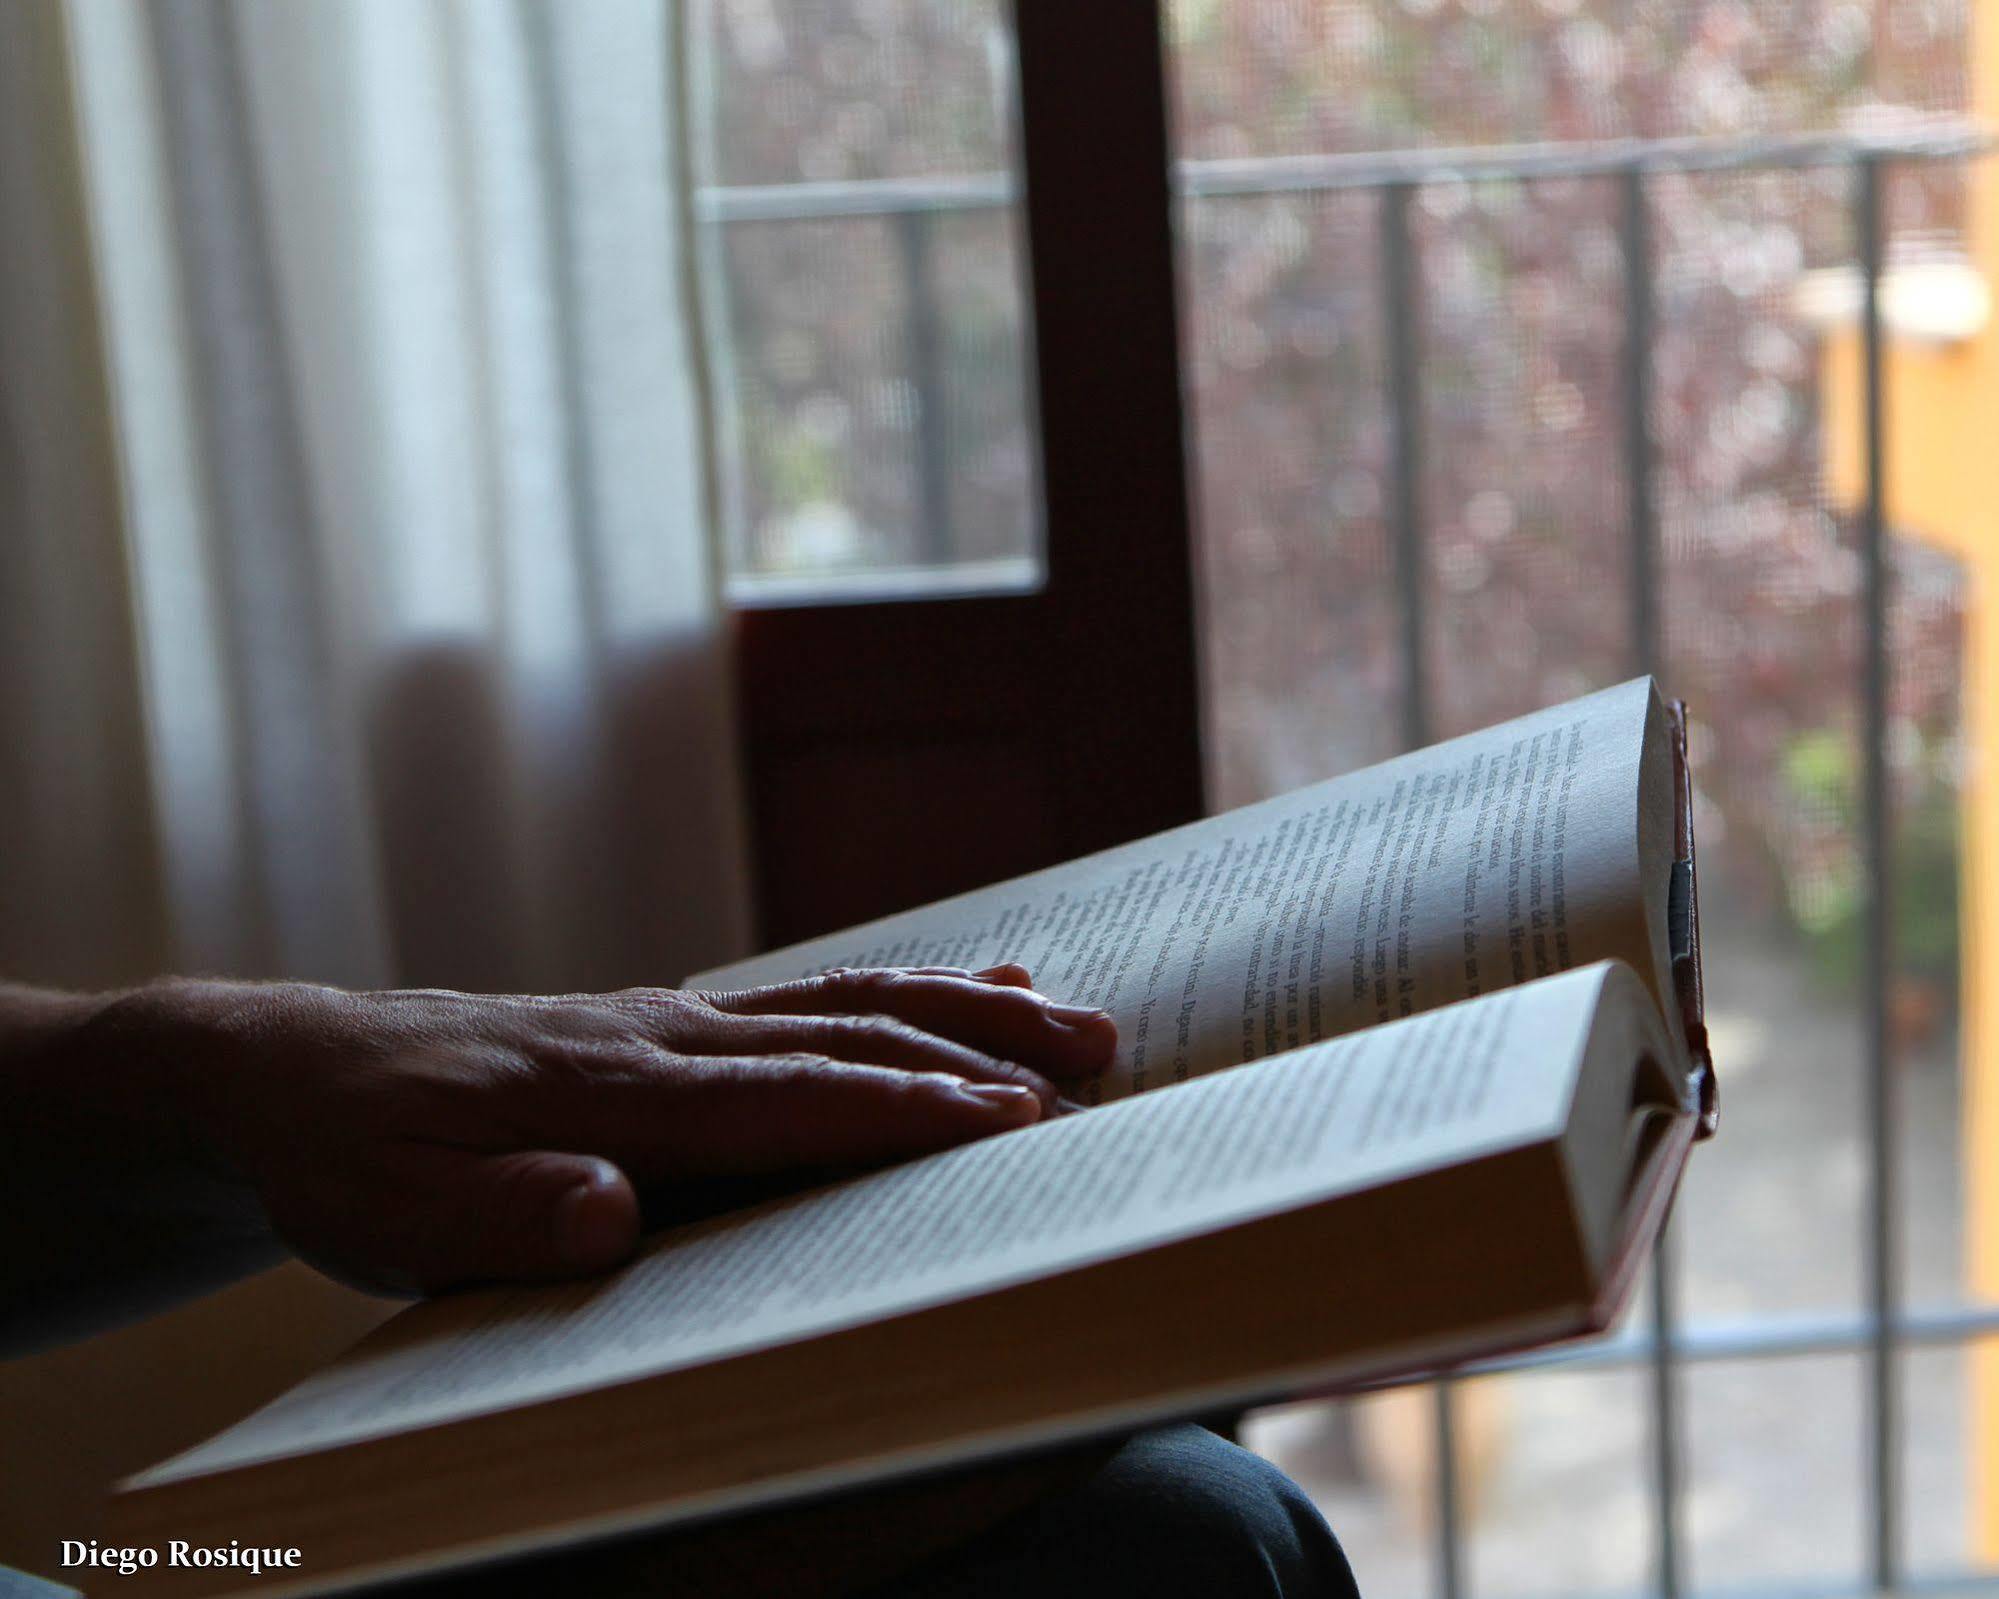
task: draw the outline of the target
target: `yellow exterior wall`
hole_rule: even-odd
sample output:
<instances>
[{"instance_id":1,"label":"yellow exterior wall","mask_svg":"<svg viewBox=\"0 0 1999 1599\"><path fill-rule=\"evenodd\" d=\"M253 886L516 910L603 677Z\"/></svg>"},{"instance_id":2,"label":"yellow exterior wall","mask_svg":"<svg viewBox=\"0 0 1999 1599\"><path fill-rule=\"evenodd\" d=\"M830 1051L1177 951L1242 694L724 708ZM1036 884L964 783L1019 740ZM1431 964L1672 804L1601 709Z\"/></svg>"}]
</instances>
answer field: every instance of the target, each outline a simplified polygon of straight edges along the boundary
<instances>
[{"instance_id":1,"label":"yellow exterior wall","mask_svg":"<svg viewBox=\"0 0 1999 1599\"><path fill-rule=\"evenodd\" d=\"M1945 345L1891 337L1885 362L1888 513L1892 528L1960 558L1967 578L1964 728L1968 747L1963 803L1962 992L1963 1161L1966 1214L1965 1289L1974 1298L1999 1302L1999 329L1991 321L1968 337ZM1857 504L1864 490L1861 353L1856 329L1847 328L1828 336L1823 349L1822 403L1829 490L1838 502ZM1972 1472L1969 1508L1974 1556L1999 1563L1999 1341L1987 1341L1972 1351L1967 1400ZM1968 253L1987 285L1999 290L1999 156L1972 161ZM1974 0L1974 113L1986 127L1999 127L1999 0Z\"/></svg>"}]
</instances>

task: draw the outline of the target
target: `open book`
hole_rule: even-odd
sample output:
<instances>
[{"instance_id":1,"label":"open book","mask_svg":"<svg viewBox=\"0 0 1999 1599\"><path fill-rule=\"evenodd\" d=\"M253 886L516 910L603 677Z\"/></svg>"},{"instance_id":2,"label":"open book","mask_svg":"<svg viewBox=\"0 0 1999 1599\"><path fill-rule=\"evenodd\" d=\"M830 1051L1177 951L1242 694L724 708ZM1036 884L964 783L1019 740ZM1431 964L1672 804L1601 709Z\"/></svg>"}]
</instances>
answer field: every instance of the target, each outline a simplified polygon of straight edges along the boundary
<instances>
[{"instance_id":1,"label":"open book","mask_svg":"<svg viewBox=\"0 0 1999 1599\"><path fill-rule=\"evenodd\" d=\"M113 1514L119 1543L296 1547L296 1568L159 1567L140 1574L153 1592L304 1591L714 1514L1218 1408L1409 1376L1606 1326L1661 1221L1690 1144L1714 1122L1703 1022L1683 720L1644 679L1265 803L692 980L726 988L842 965L1025 963L1054 998L1108 1007L1122 1039L1098 1107L850 1181L661 1233L632 1265L601 1282L459 1295L412 1308L321 1374L214 1440L122 1486Z\"/></svg>"}]
</instances>

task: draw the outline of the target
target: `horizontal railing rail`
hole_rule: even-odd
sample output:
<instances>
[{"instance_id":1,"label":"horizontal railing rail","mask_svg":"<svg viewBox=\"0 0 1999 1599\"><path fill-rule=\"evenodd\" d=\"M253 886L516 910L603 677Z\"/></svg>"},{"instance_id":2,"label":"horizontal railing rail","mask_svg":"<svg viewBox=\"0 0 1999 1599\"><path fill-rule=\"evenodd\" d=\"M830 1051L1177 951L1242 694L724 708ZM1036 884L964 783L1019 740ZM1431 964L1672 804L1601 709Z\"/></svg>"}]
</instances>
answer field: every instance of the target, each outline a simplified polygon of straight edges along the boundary
<instances>
[{"instance_id":1,"label":"horizontal railing rail","mask_svg":"<svg viewBox=\"0 0 1999 1599\"><path fill-rule=\"evenodd\" d=\"M1771 136L1634 139L1189 160L1176 162L1176 186L1183 195L1210 197L1267 195L1381 188L1399 184L1608 176L1636 169L1651 173L1810 168L1837 165L1865 156L1880 160L1949 160L1994 149L1995 135L1974 122L1953 116L1894 131ZM704 221L728 223L801 221L992 209L1015 204L1020 190L1010 173L701 186L695 196L696 215Z\"/></svg>"},{"instance_id":2,"label":"horizontal railing rail","mask_svg":"<svg viewBox=\"0 0 1999 1599\"><path fill-rule=\"evenodd\" d=\"M1849 1311L1766 1312L1736 1317L1696 1318L1680 1322L1667 1337L1672 1359L1684 1363L1707 1363L1860 1352L1872 1349L1885 1328L1870 1311ZM1539 1349L1467 1367L1459 1375L1475 1377L1518 1371L1555 1369L1588 1371L1648 1366L1659 1354L1659 1339L1649 1326L1596 1340ZM1886 1336L1899 1348L1948 1347L1999 1334L1999 1303L1910 1307L1885 1325Z\"/></svg>"}]
</instances>

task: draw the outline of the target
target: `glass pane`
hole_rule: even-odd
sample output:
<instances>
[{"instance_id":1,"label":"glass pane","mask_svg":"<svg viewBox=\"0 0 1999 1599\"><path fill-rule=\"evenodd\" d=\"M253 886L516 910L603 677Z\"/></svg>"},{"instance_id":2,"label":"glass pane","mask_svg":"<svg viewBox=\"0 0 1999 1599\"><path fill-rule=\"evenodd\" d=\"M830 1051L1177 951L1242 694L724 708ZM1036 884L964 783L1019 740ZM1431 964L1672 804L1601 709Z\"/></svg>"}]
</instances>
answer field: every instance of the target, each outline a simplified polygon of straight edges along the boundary
<instances>
[{"instance_id":1,"label":"glass pane","mask_svg":"<svg viewBox=\"0 0 1999 1599\"><path fill-rule=\"evenodd\" d=\"M1210 701L1208 761L1216 804L1231 807L1394 754L1400 690L1389 535L1391 446L1386 397L1376 197L1370 194L1203 199L1182 207L1184 267L1196 291L1187 374L1198 400L1195 435L1206 583L1203 623Z\"/></svg>"},{"instance_id":2,"label":"glass pane","mask_svg":"<svg viewBox=\"0 0 1999 1599\"><path fill-rule=\"evenodd\" d=\"M1866 1187L1864 991L1853 968L1862 843L1856 789L1862 666L1856 521L1826 479L1816 338L1808 316L1810 284L1853 267L1852 182L1846 169L1663 175L1649 187L1660 296L1652 375L1666 681L1691 704L1701 829L1703 914L1718 1060L1725 1062L1730 1138L1715 1141L1685 1197L1686 1311L1691 1316L1860 1306Z\"/></svg>"},{"instance_id":3,"label":"glass pane","mask_svg":"<svg viewBox=\"0 0 1999 1599\"><path fill-rule=\"evenodd\" d=\"M1999 1062L1987 1045L1982 1057L1964 1030L1960 999L1965 979L1960 930L1965 904L1965 832L1990 830L1998 819L1981 807L1967 779L1966 756L1974 746L1966 719L1964 634L1971 609L1970 573L1956 558L1927 545L1924 532L1913 529L1896 566L1897 596L1890 622L1891 653L1900 679L1919 669L1924 676L1903 683L1891 739L1895 884L1894 947L1889 1010L1902 1114L1903 1290L1912 1305L1956 1304L1999 1292L1999 1281L1977 1282L1971 1269L1969 1194L1975 1189L1990 1202L1992 1173L1975 1170L1999 1152L1989 1139L1972 1136L1965 1114L1972 1067L1983 1064L1987 1097Z\"/></svg>"},{"instance_id":4,"label":"glass pane","mask_svg":"<svg viewBox=\"0 0 1999 1599\"><path fill-rule=\"evenodd\" d=\"M1863 1587L1864 1555L1873 1534L1864 1495L1863 1362L1845 1355L1694 1366L1684 1376L1689 1577L1693 1589L1763 1584Z\"/></svg>"},{"instance_id":5,"label":"glass pane","mask_svg":"<svg viewBox=\"0 0 1999 1599\"><path fill-rule=\"evenodd\" d=\"M1465 1575L1472 1592L1492 1596L1640 1592L1650 1574L1655 1536L1649 1485L1646 1379L1642 1373L1556 1373L1507 1374L1457 1383L1454 1393ZM1310 1494L1342 1541L1363 1593L1420 1594L1434 1586L1436 1492L1433 1393L1428 1387L1400 1389L1347 1403L1311 1403L1268 1409L1246 1419L1242 1441L1282 1468Z\"/></svg>"},{"instance_id":6,"label":"glass pane","mask_svg":"<svg viewBox=\"0 0 1999 1599\"><path fill-rule=\"evenodd\" d=\"M700 272L727 571L737 600L806 599L856 591L934 592L922 574L948 574L952 586L1026 587L1038 579L1034 449L1028 418L1027 337L1011 156L1011 36L1000 0L822 0L781 6L762 0L705 0L695 31L703 157L696 206L703 236Z\"/></svg>"},{"instance_id":7,"label":"glass pane","mask_svg":"<svg viewBox=\"0 0 1999 1599\"><path fill-rule=\"evenodd\" d=\"M1643 1593L1652 1579L1656 1540L1650 1469L1649 1378L1641 1372L1513 1374L1466 1385L1471 1392L1493 1389L1466 1452L1468 1587L1480 1596Z\"/></svg>"},{"instance_id":8,"label":"glass pane","mask_svg":"<svg viewBox=\"0 0 1999 1599\"><path fill-rule=\"evenodd\" d=\"M1682 0L1586 5L1577 0L1503 6L1495 0L1390 0L1168 0L1169 28L1174 47L1181 151L1195 160L1406 148L1645 137L1804 133L1840 130L1859 120L1938 118L1967 109L1969 8L1960 0L1884 0L1878 4L1710 8Z\"/></svg>"},{"instance_id":9,"label":"glass pane","mask_svg":"<svg viewBox=\"0 0 1999 1599\"><path fill-rule=\"evenodd\" d=\"M1912 1302L1934 1304L1999 1293L1999 1280L1976 1281L1968 1268L1978 1212L1996 1221L1992 1173L1966 1158L1998 1149L1989 1122L1974 1129L1964 1113L1991 1103L1975 1073L1999 1071L1967 956L1991 938L1980 929L1962 938L1966 910L1995 903L1968 875L1988 854L1999 813L1978 791L1977 764L1993 747L1992 702L1977 685L1978 594L1991 594L1989 561L1999 552L1990 466L1951 426L1961 418L1985 438L1999 409L1999 371L1990 358L1989 279L1999 262L1978 259L1972 199L1982 189L1988 206L1999 167L1989 158L1892 167L1883 174L1887 267L1882 296L1890 333L1889 478L1897 542L1889 636L1894 691L1888 755L1893 792L1894 946L1889 1012L1904 1115L1904 1287ZM1853 385L1852 332L1833 318L1821 367L1829 427L1857 432L1844 389ZM1850 449L1833 451L1831 476L1843 498L1858 496L1857 464Z\"/></svg>"},{"instance_id":10,"label":"glass pane","mask_svg":"<svg viewBox=\"0 0 1999 1599\"><path fill-rule=\"evenodd\" d=\"M1974 1363L1999 1356L1999 1343L1987 1341L1970 1348L1954 1346L1910 1350L1900 1360L1905 1420L1902 1456L1907 1511L1903 1551L1905 1567L1915 1578L1958 1576L1974 1566L1993 1573L1999 1566L1999 1528L1982 1526L1974 1494L1974 1453L1980 1446L1974 1419ZM1988 1440L1979 1475L1990 1472L1992 1440Z\"/></svg>"},{"instance_id":11,"label":"glass pane","mask_svg":"<svg viewBox=\"0 0 1999 1599\"><path fill-rule=\"evenodd\" d=\"M1595 178L1436 184L1421 189L1411 227L1422 273L1423 506L1429 561L1431 722L1434 737L1466 731L1616 682L1630 675L1628 608L1616 601L1627 589L1628 541L1619 538L1627 492L1620 459L1623 342L1617 184Z\"/></svg>"}]
</instances>

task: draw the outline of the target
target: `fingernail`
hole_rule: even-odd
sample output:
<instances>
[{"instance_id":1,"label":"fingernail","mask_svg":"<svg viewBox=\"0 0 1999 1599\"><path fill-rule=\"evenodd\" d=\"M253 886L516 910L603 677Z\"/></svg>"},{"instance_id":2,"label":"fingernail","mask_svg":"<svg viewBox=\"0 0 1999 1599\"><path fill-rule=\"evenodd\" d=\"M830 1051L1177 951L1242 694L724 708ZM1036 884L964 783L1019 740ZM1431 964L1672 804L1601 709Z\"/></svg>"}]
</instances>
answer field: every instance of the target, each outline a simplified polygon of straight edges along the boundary
<instances>
[{"instance_id":1,"label":"fingernail","mask_svg":"<svg viewBox=\"0 0 1999 1599\"><path fill-rule=\"evenodd\" d=\"M619 1178L616 1169L602 1162L593 1177L570 1188L557 1201L555 1220L557 1244L564 1259L579 1270L601 1269L623 1258L629 1247L629 1218L615 1196Z\"/></svg>"},{"instance_id":2,"label":"fingernail","mask_svg":"<svg viewBox=\"0 0 1999 1599\"><path fill-rule=\"evenodd\" d=\"M980 980L997 980L1017 974L1022 981L1031 981L1026 970L1017 963L1006 962L974 972L971 976Z\"/></svg>"},{"instance_id":3,"label":"fingernail","mask_svg":"<svg viewBox=\"0 0 1999 1599\"><path fill-rule=\"evenodd\" d=\"M1052 1004L1048 1006L1048 1015L1060 1024L1079 1030L1093 1030L1111 1022L1112 1018L1103 1009L1084 1006Z\"/></svg>"},{"instance_id":4,"label":"fingernail","mask_svg":"<svg viewBox=\"0 0 1999 1599\"><path fill-rule=\"evenodd\" d=\"M1065 1097L1058 1097L1055 1104L1056 1114L1061 1115L1070 1115L1082 1112L1088 1108L1084 1104Z\"/></svg>"},{"instance_id":5,"label":"fingernail","mask_svg":"<svg viewBox=\"0 0 1999 1599\"><path fill-rule=\"evenodd\" d=\"M1041 1112L1041 1103L1034 1090L1021 1085L965 1082L957 1084L957 1093L972 1100L988 1111L1005 1115L1009 1119L1025 1123L1037 1119Z\"/></svg>"}]
</instances>

